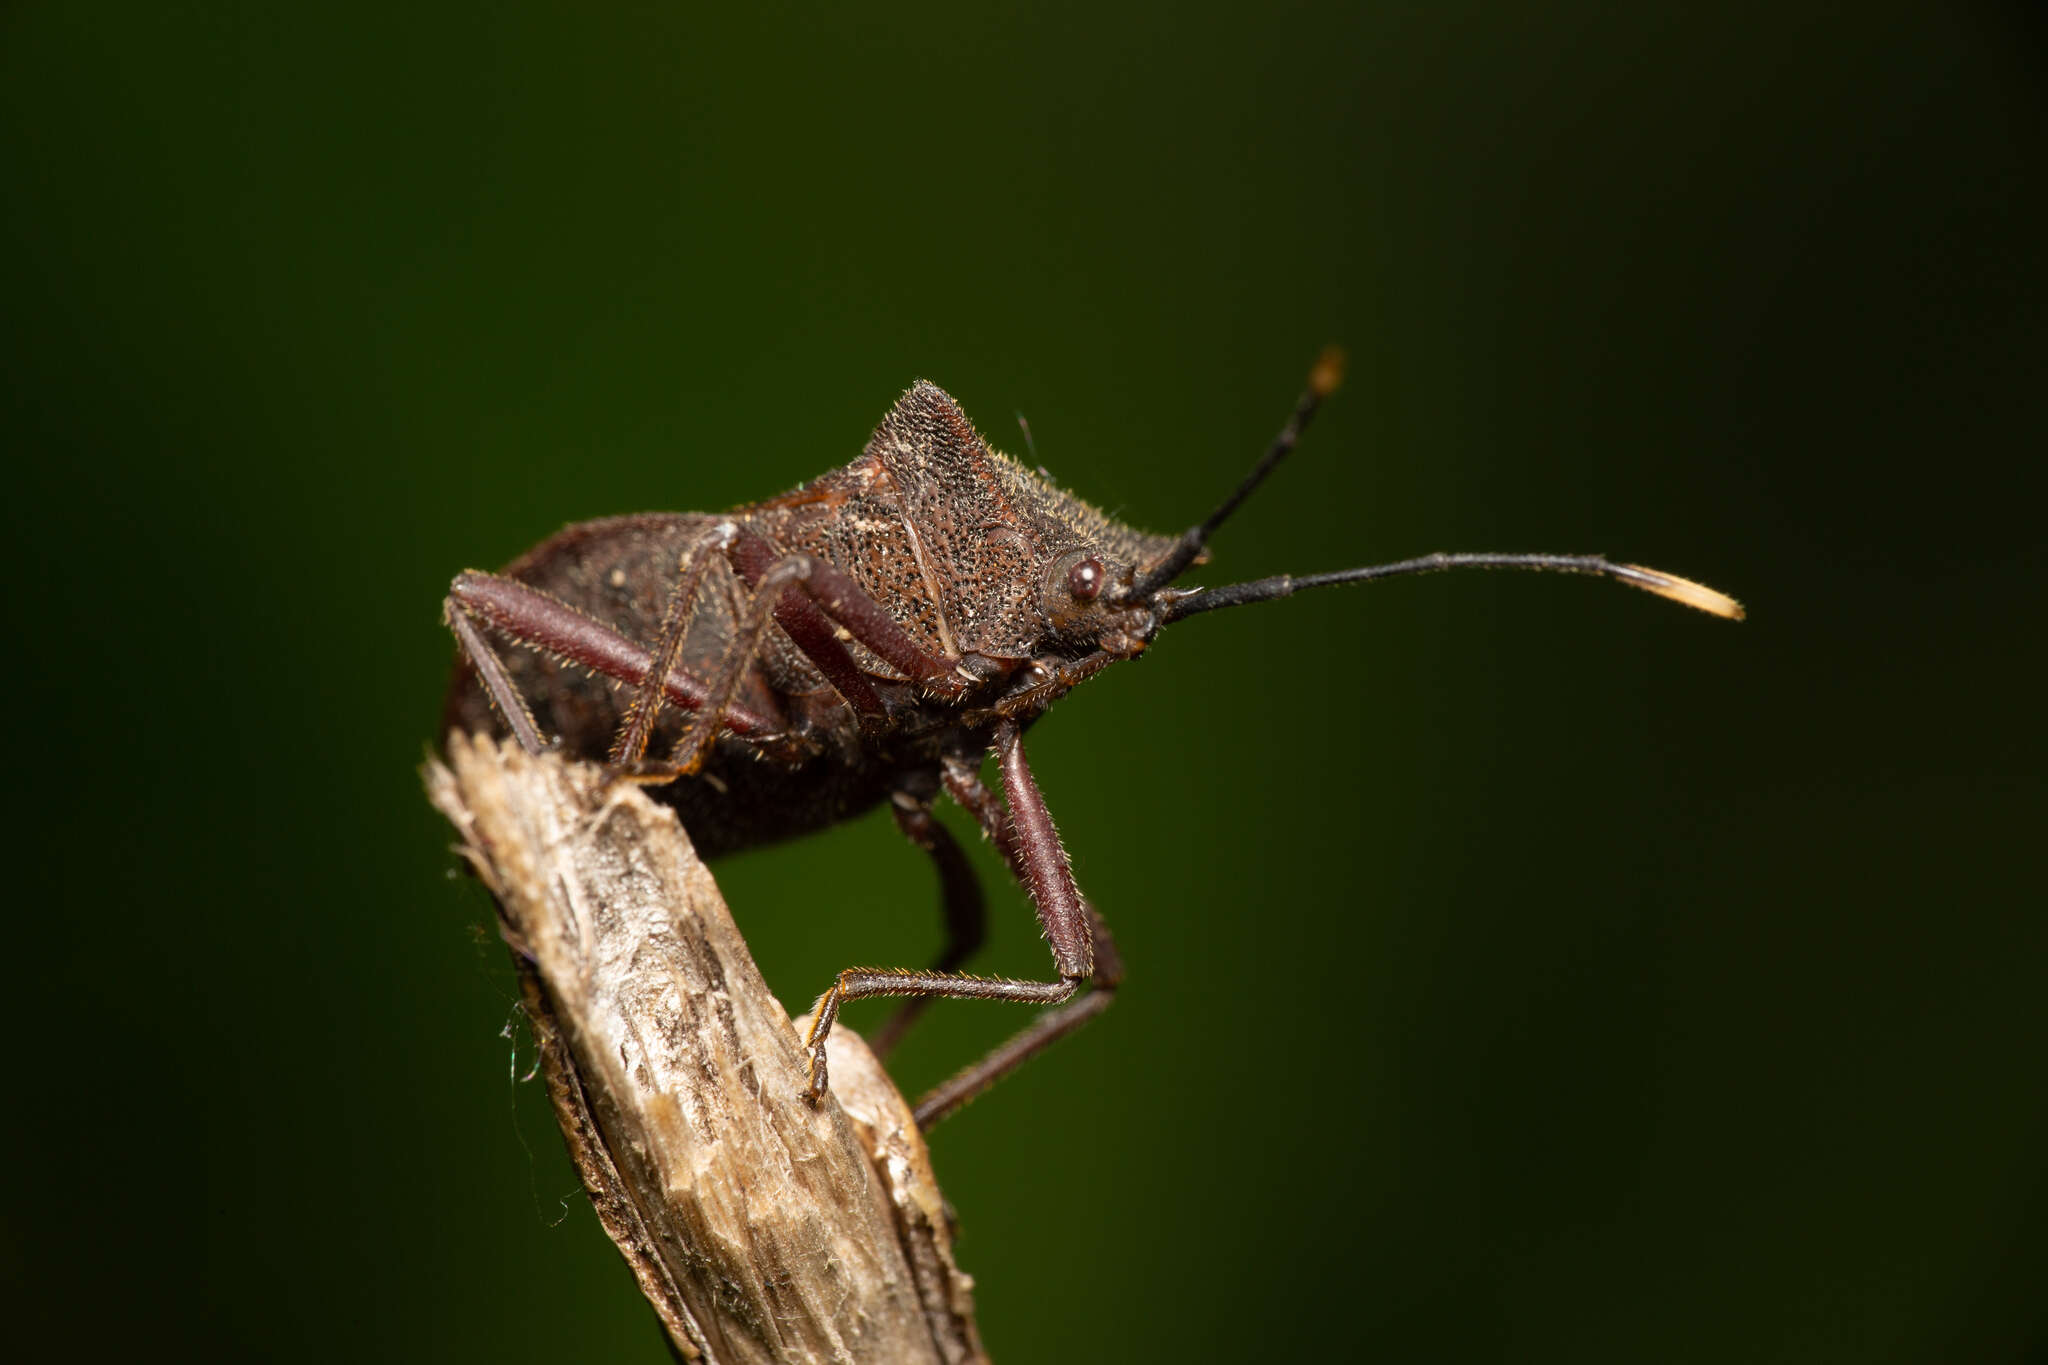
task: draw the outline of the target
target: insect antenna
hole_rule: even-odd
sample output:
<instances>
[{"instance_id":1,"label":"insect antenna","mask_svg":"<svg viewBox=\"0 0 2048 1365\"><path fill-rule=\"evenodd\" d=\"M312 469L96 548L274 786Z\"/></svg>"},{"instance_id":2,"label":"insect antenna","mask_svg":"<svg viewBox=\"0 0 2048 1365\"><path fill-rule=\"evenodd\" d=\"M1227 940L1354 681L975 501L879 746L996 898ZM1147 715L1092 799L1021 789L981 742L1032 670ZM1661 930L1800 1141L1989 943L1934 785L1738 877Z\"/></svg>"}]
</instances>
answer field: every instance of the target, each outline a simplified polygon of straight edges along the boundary
<instances>
[{"instance_id":1,"label":"insect antenna","mask_svg":"<svg viewBox=\"0 0 2048 1365\"><path fill-rule=\"evenodd\" d=\"M1725 619L1742 620L1746 612L1736 599L1694 581L1643 566L1614 562L1598 556L1531 553L1437 553L1392 563L1305 575L1282 575L1212 588L1199 588L1162 594L1160 621L1164 624L1208 611L1283 598L1307 589L1467 568L1512 569L1603 577Z\"/></svg>"},{"instance_id":2,"label":"insect antenna","mask_svg":"<svg viewBox=\"0 0 2048 1365\"><path fill-rule=\"evenodd\" d=\"M1326 347L1311 371L1308 386L1298 400L1293 412L1269 448L1243 481L1204 521L1182 533L1166 556L1145 572L1123 596L1123 600L1143 600L1160 591L1194 563L1217 528L1243 503L1295 446L1321 404L1341 384L1346 360L1340 347Z\"/></svg>"}]
</instances>

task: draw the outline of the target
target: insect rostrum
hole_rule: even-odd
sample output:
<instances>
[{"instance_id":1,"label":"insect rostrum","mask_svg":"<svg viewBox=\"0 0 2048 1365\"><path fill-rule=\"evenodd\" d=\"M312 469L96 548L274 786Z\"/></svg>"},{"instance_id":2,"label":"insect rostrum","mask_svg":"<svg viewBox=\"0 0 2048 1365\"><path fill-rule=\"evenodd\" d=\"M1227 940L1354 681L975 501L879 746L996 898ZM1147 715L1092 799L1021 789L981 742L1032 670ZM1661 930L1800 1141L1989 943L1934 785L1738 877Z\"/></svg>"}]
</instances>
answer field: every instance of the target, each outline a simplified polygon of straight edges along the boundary
<instances>
[{"instance_id":1,"label":"insect rostrum","mask_svg":"<svg viewBox=\"0 0 2048 1365\"><path fill-rule=\"evenodd\" d=\"M656 787L706 858L807 833L888 802L901 830L933 859L941 884L949 946L930 970L848 969L820 997L807 1047L811 1096L826 1088L824 1040L844 1002L874 996L909 997L874 1040L884 1050L932 998L994 999L1051 1006L1021 1033L920 1100L916 1116L926 1128L1107 1005L1123 973L1108 927L1079 891L1025 756L1021 733L1058 698L1108 665L1144 652L1166 624L1209 610L1277 599L1307 588L1464 567L1523 568L1604 576L1727 618L1742 615L1735 601L1689 580L1588 555L1447 554L1315 575L1277 577L1207 589L1174 586L1184 571L1206 560L1206 540L1284 456L1339 378L1339 359L1326 352L1286 426L1240 487L1203 523L1174 538L1124 526L987 446L950 396L920 381L893 405L857 460L782 495L723 514L650 514L572 524L496 574L468 571L455 578L443 612L462 654L444 710L448 728L507 729L531 750L553 745ZM930 808L942 790L976 818L1034 904L1053 954L1054 979L1019 982L959 972L984 935L984 901L969 863ZM988 755L997 758L1001 800L979 778Z\"/></svg>"}]
</instances>

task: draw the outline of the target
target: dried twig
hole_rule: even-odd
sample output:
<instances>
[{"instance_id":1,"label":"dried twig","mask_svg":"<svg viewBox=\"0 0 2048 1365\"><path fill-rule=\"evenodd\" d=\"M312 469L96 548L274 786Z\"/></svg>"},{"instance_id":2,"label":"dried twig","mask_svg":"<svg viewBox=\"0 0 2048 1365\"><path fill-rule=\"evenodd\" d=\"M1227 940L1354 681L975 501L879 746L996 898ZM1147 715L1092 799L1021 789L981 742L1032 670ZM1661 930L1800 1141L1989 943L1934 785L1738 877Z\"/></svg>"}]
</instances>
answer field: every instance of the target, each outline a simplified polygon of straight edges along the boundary
<instances>
[{"instance_id":1,"label":"dried twig","mask_svg":"<svg viewBox=\"0 0 2048 1365\"><path fill-rule=\"evenodd\" d=\"M799 1098L804 1070L796 1032L759 974L716 888L672 813L593 767L524 753L515 745L457 735L425 775L431 799L459 828L464 853L498 901L503 931L517 959L552 1098L569 1150L600 1217L683 1358L713 1362L981 1362L967 1278L954 1264L945 1208L909 1108L855 1033L835 1029L831 1045L832 1096L815 1109Z\"/></svg>"}]
</instances>

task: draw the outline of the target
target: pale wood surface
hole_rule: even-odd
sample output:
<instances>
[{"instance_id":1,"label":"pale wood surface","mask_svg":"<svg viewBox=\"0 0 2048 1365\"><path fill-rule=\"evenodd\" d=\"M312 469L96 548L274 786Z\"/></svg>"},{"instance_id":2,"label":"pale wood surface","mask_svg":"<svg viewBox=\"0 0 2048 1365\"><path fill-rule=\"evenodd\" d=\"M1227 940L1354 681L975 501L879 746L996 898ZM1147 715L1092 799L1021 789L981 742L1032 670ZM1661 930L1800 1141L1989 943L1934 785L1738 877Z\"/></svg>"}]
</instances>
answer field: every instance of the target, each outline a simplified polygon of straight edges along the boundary
<instances>
[{"instance_id":1,"label":"pale wood surface","mask_svg":"<svg viewBox=\"0 0 2048 1365\"><path fill-rule=\"evenodd\" d=\"M563 1135L600 1218L683 1357L713 1362L981 1362L968 1279L954 1264L946 1208L908 1106L855 1033L836 1029L829 1054L833 1095L815 1109L799 1097L805 1072L796 1031L758 972L721 896L672 813L591 766L524 754L516 745L457 735L424 773L431 798L461 833L462 851L499 902L503 932L515 955Z\"/></svg>"}]
</instances>

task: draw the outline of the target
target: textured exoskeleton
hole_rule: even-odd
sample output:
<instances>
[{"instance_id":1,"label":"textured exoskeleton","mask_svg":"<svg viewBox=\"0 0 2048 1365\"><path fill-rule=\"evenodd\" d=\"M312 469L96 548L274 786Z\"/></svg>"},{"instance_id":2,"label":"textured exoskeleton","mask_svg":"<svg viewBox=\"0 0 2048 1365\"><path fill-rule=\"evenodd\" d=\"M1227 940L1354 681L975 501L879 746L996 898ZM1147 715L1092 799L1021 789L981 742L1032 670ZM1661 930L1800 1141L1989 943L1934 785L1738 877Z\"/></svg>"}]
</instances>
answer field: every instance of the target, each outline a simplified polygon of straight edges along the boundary
<instances>
[{"instance_id":1,"label":"textured exoskeleton","mask_svg":"<svg viewBox=\"0 0 2048 1365\"><path fill-rule=\"evenodd\" d=\"M457 576L444 609L463 656L446 698L445 725L462 730L509 729L523 744L608 761L624 778L653 783L705 858L818 830L887 801L903 831L934 858L941 882L949 946L929 971L847 970L820 999L807 1043L814 1098L826 1089L824 1040L845 1001L883 994L910 998L875 1041L886 1048L932 997L997 999L1056 1005L1010 1042L923 1098L916 1112L926 1127L1105 1006L1122 968L1102 919L1082 897L1024 756L1021 732L1057 698L1108 664L1143 652L1164 624L1202 611L1286 596L1303 588L1463 566L1529 568L1604 575L1724 616L1740 614L1733 601L1687 580L1590 556L1444 555L1311 576L1275 578L1205 590L1171 585L1203 557L1207 537L1291 447L1339 372L1327 355L1289 422L1253 474L1208 520L1177 537L1152 536L1122 525L988 446L953 400L932 383L918 382L890 410L858 459L778 497L717 515L651 514L572 524L497 573ZM983 900L969 864L930 808L943 789L973 815L1031 897L1052 950L1057 979L1030 983L958 972L983 936ZM980 766L996 756L1005 799L982 785Z\"/></svg>"}]
</instances>

